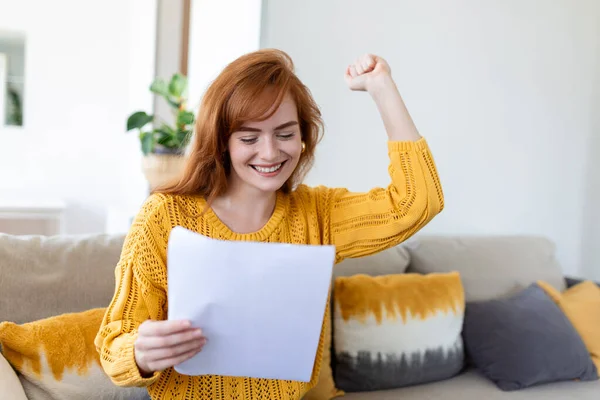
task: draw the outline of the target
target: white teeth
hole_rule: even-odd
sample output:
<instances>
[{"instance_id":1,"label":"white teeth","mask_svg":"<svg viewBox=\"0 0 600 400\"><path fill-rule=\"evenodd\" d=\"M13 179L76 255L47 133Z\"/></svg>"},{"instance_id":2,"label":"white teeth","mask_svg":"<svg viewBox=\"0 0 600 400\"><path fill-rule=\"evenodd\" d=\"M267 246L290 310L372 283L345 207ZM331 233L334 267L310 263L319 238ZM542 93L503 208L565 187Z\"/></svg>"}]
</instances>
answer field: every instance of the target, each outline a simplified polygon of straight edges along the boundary
<instances>
[{"instance_id":1,"label":"white teeth","mask_svg":"<svg viewBox=\"0 0 600 400\"><path fill-rule=\"evenodd\" d=\"M261 167L257 166L253 166L258 172L265 173L271 173L277 171L283 164L282 162L281 164L268 168Z\"/></svg>"}]
</instances>

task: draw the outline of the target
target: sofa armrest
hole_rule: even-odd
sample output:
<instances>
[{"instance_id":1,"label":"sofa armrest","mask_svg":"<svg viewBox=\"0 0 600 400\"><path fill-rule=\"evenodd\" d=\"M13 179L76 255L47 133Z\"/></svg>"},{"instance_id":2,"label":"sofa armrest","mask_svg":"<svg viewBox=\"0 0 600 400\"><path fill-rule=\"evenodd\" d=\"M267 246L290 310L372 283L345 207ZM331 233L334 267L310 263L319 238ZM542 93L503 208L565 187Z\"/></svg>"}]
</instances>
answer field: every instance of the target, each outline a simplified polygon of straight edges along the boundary
<instances>
[{"instance_id":1,"label":"sofa armrest","mask_svg":"<svg viewBox=\"0 0 600 400\"><path fill-rule=\"evenodd\" d=\"M570 276L565 276L565 279L566 287L569 288L575 285L583 282L589 280L589 279L578 278ZM599 287L600 287L600 282L595 282Z\"/></svg>"},{"instance_id":2,"label":"sofa armrest","mask_svg":"<svg viewBox=\"0 0 600 400\"><path fill-rule=\"evenodd\" d=\"M0 352L0 392L3 400L28 400L18 377L15 371Z\"/></svg>"}]
</instances>

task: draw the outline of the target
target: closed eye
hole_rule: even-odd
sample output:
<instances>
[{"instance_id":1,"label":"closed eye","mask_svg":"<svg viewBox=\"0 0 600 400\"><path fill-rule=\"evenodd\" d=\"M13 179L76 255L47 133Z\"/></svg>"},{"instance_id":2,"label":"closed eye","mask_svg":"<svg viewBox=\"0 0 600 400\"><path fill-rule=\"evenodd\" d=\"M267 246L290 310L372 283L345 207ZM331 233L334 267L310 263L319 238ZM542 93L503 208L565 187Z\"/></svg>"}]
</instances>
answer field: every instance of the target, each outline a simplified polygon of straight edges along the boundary
<instances>
[{"instance_id":1,"label":"closed eye","mask_svg":"<svg viewBox=\"0 0 600 400\"><path fill-rule=\"evenodd\" d=\"M252 137L248 138L240 138L240 140L242 143L249 144L255 144L258 139L255 137Z\"/></svg>"},{"instance_id":2,"label":"closed eye","mask_svg":"<svg viewBox=\"0 0 600 400\"><path fill-rule=\"evenodd\" d=\"M296 135L295 134L294 132L287 132L285 133L279 133L277 136L282 139L287 140L292 138Z\"/></svg>"}]
</instances>

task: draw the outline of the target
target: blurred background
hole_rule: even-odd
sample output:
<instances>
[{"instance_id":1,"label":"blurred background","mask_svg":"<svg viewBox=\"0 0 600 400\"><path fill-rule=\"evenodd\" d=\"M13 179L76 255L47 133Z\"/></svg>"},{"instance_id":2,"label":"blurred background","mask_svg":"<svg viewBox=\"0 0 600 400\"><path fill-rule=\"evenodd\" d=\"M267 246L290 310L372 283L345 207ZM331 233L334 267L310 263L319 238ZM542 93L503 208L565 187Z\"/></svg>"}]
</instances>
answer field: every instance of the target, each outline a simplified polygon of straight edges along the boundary
<instances>
[{"instance_id":1,"label":"blurred background","mask_svg":"<svg viewBox=\"0 0 600 400\"><path fill-rule=\"evenodd\" d=\"M326 133L307 183L346 187L360 191L388 184L386 136L376 108L367 94L349 92L342 77L346 66L365 51L379 55L389 61L395 80L420 131L430 142L444 188L447 208L422 232L453 235L528 234L544 235L556 243L558 257L566 273L600 280L600 78L600 2L595 0L371 0L212 0L0 0L0 232L60 234L114 233L124 231L148 192L150 175L173 167L157 150L177 147L169 133L181 133L189 111L195 113L207 86L225 64L248 51L274 46L291 54L299 76L312 91L324 114ZM152 132L145 115L167 121Z\"/></svg>"}]
</instances>

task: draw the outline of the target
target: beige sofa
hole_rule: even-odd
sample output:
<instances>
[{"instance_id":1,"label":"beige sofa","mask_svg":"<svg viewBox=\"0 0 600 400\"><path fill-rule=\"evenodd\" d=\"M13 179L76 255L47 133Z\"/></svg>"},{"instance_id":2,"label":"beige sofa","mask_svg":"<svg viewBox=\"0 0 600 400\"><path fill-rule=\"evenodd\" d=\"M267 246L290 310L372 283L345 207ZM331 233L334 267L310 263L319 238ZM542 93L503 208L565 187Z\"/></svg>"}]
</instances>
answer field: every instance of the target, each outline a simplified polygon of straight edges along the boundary
<instances>
[{"instance_id":1,"label":"beige sofa","mask_svg":"<svg viewBox=\"0 0 600 400\"><path fill-rule=\"evenodd\" d=\"M113 292L114 268L120 253L123 237L118 235L99 235L46 237L38 236L20 237L0 234L0 321L26 322L63 313L80 311L106 306ZM543 238L514 236L510 237L445 237L424 236L414 238L402 245L373 256L345 261L334 269L336 276L364 273L375 275L409 272L429 273L455 270L460 271L467 301L502 297L525 287L536 280L545 280L560 290L565 288L567 283L555 258L553 244ZM468 369L456 377L443 381L398 389L374 392L348 393L343 398L350 400L370 399L377 400L478 399L600 399L600 381L556 383L513 392L503 392L475 370ZM0 354L0 398L4 400L27 400L19 378Z\"/></svg>"}]
</instances>

